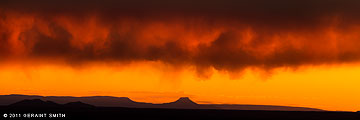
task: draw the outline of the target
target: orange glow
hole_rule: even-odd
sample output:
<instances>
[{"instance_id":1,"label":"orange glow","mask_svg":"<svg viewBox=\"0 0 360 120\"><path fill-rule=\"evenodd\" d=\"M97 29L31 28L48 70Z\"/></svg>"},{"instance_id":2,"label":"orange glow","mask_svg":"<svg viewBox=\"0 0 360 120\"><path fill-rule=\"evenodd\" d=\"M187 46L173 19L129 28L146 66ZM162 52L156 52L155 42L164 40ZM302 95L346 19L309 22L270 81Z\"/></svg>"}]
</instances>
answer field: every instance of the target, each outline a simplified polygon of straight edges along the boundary
<instances>
[{"instance_id":1,"label":"orange glow","mask_svg":"<svg viewBox=\"0 0 360 120\"><path fill-rule=\"evenodd\" d=\"M96 95L127 96L136 101L159 103L173 101L182 96L188 96L200 103L252 104L279 105L313 107L328 110L340 110L355 111L360 109L357 104L360 99L357 94L360 92L358 79L360 78L358 64L351 64L313 67L313 66L302 67L295 70L280 68L274 70L272 75L266 77L256 69L247 69L241 77L234 78L228 73L224 71L218 71L214 69L212 77L206 80L202 78L196 77L196 73L191 66L181 69L177 69L162 63L156 62L137 62L133 63L125 64L110 63L106 64L98 63L90 63L85 66L78 66L72 67L59 64L25 64L13 63L3 64L0 70L0 78L1 80L0 93L5 94L32 94L50 96L92 96Z\"/></svg>"}]
</instances>

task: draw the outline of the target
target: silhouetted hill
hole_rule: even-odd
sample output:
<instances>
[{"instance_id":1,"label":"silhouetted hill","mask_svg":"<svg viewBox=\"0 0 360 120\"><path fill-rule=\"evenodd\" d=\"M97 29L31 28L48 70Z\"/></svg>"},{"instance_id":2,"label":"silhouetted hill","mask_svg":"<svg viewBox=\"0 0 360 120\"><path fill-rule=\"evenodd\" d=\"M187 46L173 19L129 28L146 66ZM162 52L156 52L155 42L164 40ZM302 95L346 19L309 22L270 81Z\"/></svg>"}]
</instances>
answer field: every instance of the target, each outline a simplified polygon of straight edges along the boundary
<instances>
[{"instance_id":1,"label":"silhouetted hill","mask_svg":"<svg viewBox=\"0 0 360 120\"><path fill-rule=\"evenodd\" d=\"M59 107L62 105L53 102L51 101L43 101L39 99L35 99L31 100L26 99L9 105L11 107L21 107L36 108L44 108L55 107Z\"/></svg>"},{"instance_id":2,"label":"silhouetted hill","mask_svg":"<svg viewBox=\"0 0 360 120\"><path fill-rule=\"evenodd\" d=\"M200 109L201 107L201 106L191 100L187 97L182 97L177 100L173 102L161 104L160 106L164 108L170 108L185 109Z\"/></svg>"},{"instance_id":3,"label":"silhouetted hill","mask_svg":"<svg viewBox=\"0 0 360 120\"><path fill-rule=\"evenodd\" d=\"M198 105L198 104L194 102L187 97L182 97L177 100L173 102L167 103L168 104L172 104L187 105Z\"/></svg>"},{"instance_id":4,"label":"silhouetted hill","mask_svg":"<svg viewBox=\"0 0 360 120\"><path fill-rule=\"evenodd\" d=\"M39 96L17 95L0 95L0 105L7 105L12 104L16 105L21 103L14 103L27 99L27 100L32 99L36 99L35 104L43 104L50 102L49 105L43 105L46 106L55 106L50 101L54 101L56 105L56 103L61 104L65 104L67 103L74 106L83 107L97 106L104 107L118 107L139 108L155 108L188 109L216 109L239 110L264 110L287 111L324 111L320 109L301 107L278 106L268 105L252 105L230 104L198 104L187 97L182 97L174 102L159 104L146 103L140 102L136 102L126 97L122 97L100 96L80 97L60 96ZM76 103L70 103L74 101ZM44 101L48 101L44 103L43 103ZM41 99L43 102L40 102ZM24 106L26 105L21 105Z\"/></svg>"},{"instance_id":5,"label":"silhouetted hill","mask_svg":"<svg viewBox=\"0 0 360 120\"><path fill-rule=\"evenodd\" d=\"M21 101L8 105L8 107L19 108L95 108L95 106L89 104L83 103L79 101L75 102L71 102L64 104L60 104L50 101L45 101L38 99L34 99L30 100L26 99Z\"/></svg>"},{"instance_id":6,"label":"silhouetted hill","mask_svg":"<svg viewBox=\"0 0 360 120\"><path fill-rule=\"evenodd\" d=\"M9 105L23 100L28 99L28 100L35 99L40 99L44 100L42 96L30 95L24 95L12 94L10 95L0 95L0 105Z\"/></svg>"},{"instance_id":7,"label":"silhouetted hill","mask_svg":"<svg viewBox=\"0 0 360 120\"><path fill-rule=\"evenodd\" d=\"M110 107L134 107L135 104L138 104L138 102L135 102L130 99L126 97L121 97L103 96L99 96L81 97L61 96L46 96L28 95L24 95L12 94L10 95L0 95L0 105L7 105L26 99L40 99L44 101L53 101L60 104L64 104L66 103L79 101L84 103L93 105L97 106Z\"/></svg>"},{"instance_id":8,"label":"silhouetted hill","mask_svg":"<svg viewBox=\"0 0 360 120\"><path fill-rule=\"evenodd\" d=\"M49 100L54 101L60 103L66 103L70 102L79 101L84 103L93 105L97 106L110 107L119 107L117 106L126 107L135 107L133 106L137 103L126 97L118 97L104 96L100 96L82 97L61 97L51 96L49 97L48 97L43 98Z\"/></svg>"}]
</instances>

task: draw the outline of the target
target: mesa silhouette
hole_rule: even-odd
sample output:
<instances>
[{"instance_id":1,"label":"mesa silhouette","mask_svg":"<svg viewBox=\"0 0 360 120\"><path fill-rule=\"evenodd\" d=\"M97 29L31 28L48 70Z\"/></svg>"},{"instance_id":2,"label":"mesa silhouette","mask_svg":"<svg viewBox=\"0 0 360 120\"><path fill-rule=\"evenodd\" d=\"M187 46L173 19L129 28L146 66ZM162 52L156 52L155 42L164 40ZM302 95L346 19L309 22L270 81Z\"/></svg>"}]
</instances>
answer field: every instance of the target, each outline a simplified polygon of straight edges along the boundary
<instances>
[{"instance_id":1,"label":"mesa silhouette","mask_svg":"<svg viewBox=\"0 0 360 120\"><path fill-rule=\"evenodd\" d=\"M66 96L62 97L58 96L47 96L25 95L17 95L14 94L10 95L0 95L0 105L4 106L8 105L13 106L32 107L36 107L36 105L47 107L55 107L60 105L64 106L83 107L97 106L98 107L115 107L138 108L159 108L182 109L217 109L224 110L222 109L229 110L263 110L284 111L322 111L324 110L314 108L300 107L279 106L271 105L254 105L232 104L198 104L187 97L182 97L177 100L173 102L160 104L147 103L141 102L136 102L126 97L97 96L85 97L74 97ZM31 104L25 104L23 103L34 102Z\"/></svg>"}]
</instances>

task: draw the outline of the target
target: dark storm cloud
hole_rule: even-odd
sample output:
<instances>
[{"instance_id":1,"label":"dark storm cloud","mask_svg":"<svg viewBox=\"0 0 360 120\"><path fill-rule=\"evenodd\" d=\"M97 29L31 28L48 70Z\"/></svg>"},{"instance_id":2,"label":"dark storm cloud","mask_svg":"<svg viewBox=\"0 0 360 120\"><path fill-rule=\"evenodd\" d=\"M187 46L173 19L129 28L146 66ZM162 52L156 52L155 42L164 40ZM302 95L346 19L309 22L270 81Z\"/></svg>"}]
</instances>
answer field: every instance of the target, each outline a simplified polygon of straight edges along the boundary
<instances>
[{"instance_id":1,"label":"dark storm cloud","mask_svg":"<svg viewBox=\"0 0 360 120\"><path fill-rule=\"evenodd\" d=\"M306 19L310 20L317 16L332 13L344 13L358 16L360 13L356 12L359 10L358 6L360 2L356 0L194 0L153 0L151 1L145 0L71 0L14 0L2 0L0 5L2 8L9 9L18 10L26 12L38 12L51 14L56 13L61 13L65 12L70 13L85 13L94 11L101 12L104 16L109 15L108 17L116 16L121 14L145 16L149 14L155 15L168 14L180 14L193 15L216 16L216 15L247 19L255 20L259 21L262 18L272 18L268 21L276 21L280 20L284 21L293 20L302 20Z\"/></svg>"},{"instance_id":2,"label":"dark storm cloud","mask_svg":"<svg viewBox=\"0 0 360 120\"><path fill-rule=\"evenodd\" d=\"M35 30L30 31L29 30L27 34L26 32L23 34L32 35L36 35L35 38L28 40L30 41L34 39L38 41L35 41L32 50L32 54L36 56L41 56L66 55L71 54L73 48L72 48L70 44L70 40L71 34L70 34L65 30L57 26L52 26L54 27L51 27L55 34L56 35L52 38L48 36L42 34ZM30 38L28 37L24 36L26 37L24 38Z\"/></svg>"},{"instance_id":3,"label":"dark storm cloud","mask_svg":"<svg viewBox=\"0 0 360 120\"><path fill-rule=\"evenodd\" d=\"M20 40L28 50L28 57L58 57L77 62L96 60L134 61L141 60L160 61L177 65L182 64L194 65L201 69L211 66L217 69L234 70L253 66L258 67L271 68L285 66L294 66L310 64L322 64L358 61L360 57L360 49L353 46L360 45L357 37L349 38L343 38L348 44L340 44L343 40L335 39L335 52L328 48L327 37L321 38L325 31L334 24L339 35L353 32L352 26L360 25L360 1L356 0L152 0L105 0L99 1L89 0L3 0L0 3L0 14L3 15L0 32L0 55L11 54L9 45L11 41L9 37L13 26L6 26L6 19L11 16L5 13L17 12L19 16L34 15L35 22L46 21L51 32L50 36L41 32L40 27L34 24L30 29L20 30ZM212 29L227 29L220 33L218 37L208 44L200 43L193 49L189 49L184 45L183 38L176 36L160 38L151 42L166 41L161 45L141 45L146 44L139 36L147 36L140 32L145 26L155 21L171 26L178 24L185 26L183 32L188 32L195 26L202 28L195 33ZM91 18L92 14L96 14L96 26L107 26L109 33L101 41L105 41L102 46L95 43L85 43L82 47L74 46L74 33L56 20L58 16L71 16L70 22L76 25ZM240 35L237 29L250 27L254 35L248 43L244 43L245 35ZM293 38L282 37L278 42L272 38L289 33ZM122 27L119 21L130 18ZM295 39L298 43L293 43L286 39ZM120 29L129 27L125 33ZM272 44L276 46L275 50L270 49ZM194 20L200 19L200 22L190 23ZM326 42L316 42L321 40L322 38ZM150 34L154 31L146 31ZM296 40L296 36L302 39ZM264 55L268 51L272 51Z\"/></svg>"}]
</instances>

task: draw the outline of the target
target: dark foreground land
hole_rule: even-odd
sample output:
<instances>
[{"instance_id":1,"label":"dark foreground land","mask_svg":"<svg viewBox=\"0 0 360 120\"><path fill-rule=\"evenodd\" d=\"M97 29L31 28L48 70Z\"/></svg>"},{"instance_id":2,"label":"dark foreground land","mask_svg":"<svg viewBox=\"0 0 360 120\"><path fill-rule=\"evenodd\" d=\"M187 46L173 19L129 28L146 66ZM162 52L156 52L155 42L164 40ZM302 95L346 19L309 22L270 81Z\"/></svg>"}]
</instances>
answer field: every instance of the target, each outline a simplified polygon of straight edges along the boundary
<instances>
[{"instance_id":1,"label":"dark foreground land","mask_svg":"<svg viewBox=\"0 0 360 120\"><path fill-rule=\"evenodd\" d=\"M59 100L66 100L73 102L67 102L59 103L48 100L36 99L27 99L18 101L18 99L8 99L11 98L20 98L17 96L3 96L0 102L16 101L10 104L0 106L0 120L12 120L19 119L23 120L40 119L48 119L87 120L91 119L100 120L131 120L138 119L145 120L162 119L166 120L179 119L185 120L198 119L196 120L205 119L213 119L218 120L237 119L241 120L248 119L279 120L360 120L360 113L352 112L337 112L320 110L320 109L296 107L279 106L249 105L236 105L198 104L192 101L188 98L181 98L173 102L161 104L141 103L132 101L128 99L123 99L118 98L110 105L115 105L115 103L122 106L129 106L127 107L113 107L109 106L105 107L96 106L92 104L87 104L92 102L93 97L87 98L76 98L71 97L66 99L62 98L56 98L51 100L62 102ZM96 97L95 102L102 101L98 103L106 103L111 102L109 97L100 97ZM19 97L23 99L23 96ZM73 100L69 100L67 99L75 99Z\"/></svg>"},{"instance_id":2,"label":"dark foreground land","mask_svg":"<svg viewBox=\"0 0 360 120\"><path fill-rule=\"evenodd\" d=\"M140 108L131 108L109 107L89 107L85 108L81 107L69 107L47 108L40 108L18 107L14 107L4 106L0 108L0 113L1 115L0 120L7 119L20 119L24 120L37 119L43 119L45 117L39 118L39 114L47 113L46 119L96 119L100 120L115 119L140 119L144 120L153 119L164 119L168 120L175 119L227 119L233 118L242 119L253 119L276 120L319 120L360 120L360 114L355 112L339 112L317 111L257 111L235 110L222 110L200 109L182 109ZM57 118L53 117L50 118L50 113L54 115L58 115ZM24 114L29 115L30 116L24 116ZM7 114L6 119L4 114ZM31 117L31 113L33 116ZM38 114L36 118L36 114Z\"/></svg>"}]
</instances>

